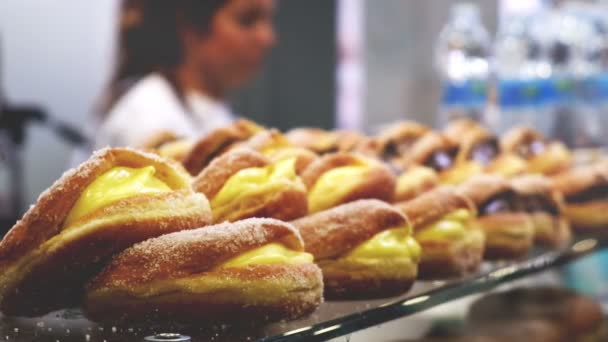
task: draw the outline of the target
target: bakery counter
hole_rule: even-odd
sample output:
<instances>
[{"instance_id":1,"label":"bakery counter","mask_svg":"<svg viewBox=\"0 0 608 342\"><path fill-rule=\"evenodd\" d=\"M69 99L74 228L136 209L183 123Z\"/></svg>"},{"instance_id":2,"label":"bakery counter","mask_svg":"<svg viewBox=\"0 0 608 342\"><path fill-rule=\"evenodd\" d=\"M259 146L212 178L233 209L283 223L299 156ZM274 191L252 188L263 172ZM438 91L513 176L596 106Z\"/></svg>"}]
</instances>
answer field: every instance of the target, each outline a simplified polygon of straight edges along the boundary
<instances>
[{"instance_id":1,"label":"bakery counter","mask_svg":"<svg viewBox=\"0 0 608 342\"><path fill-rule=\"evenodd\" d=\"M191 341L241 341L252 340L273 341L324 340L341 336L399 318L411 315L450 301L473 294L485 292L498 286L569 262L600 250L608 246L608 236L578 235L571 243L560 249L535 249L527 259L510 262L484 262L478 273L466 277L442 281L417 281L407 294L387 299L352 301L329 301L322 304L319 309L306 318L294 321L269 324L258 324L253 320L247 324L233 325L229 324L199 325L176 325L169 322L163 323L119 326L98 324L88 320L79 309L72 309L56 311L38 318L28 318L0 317L0 337L7 341L141 341L150 336L159 335L157 339L147 339L151 341L188 341L170 333L177 333L191 337Z\"/></svg>"}]
</instances>

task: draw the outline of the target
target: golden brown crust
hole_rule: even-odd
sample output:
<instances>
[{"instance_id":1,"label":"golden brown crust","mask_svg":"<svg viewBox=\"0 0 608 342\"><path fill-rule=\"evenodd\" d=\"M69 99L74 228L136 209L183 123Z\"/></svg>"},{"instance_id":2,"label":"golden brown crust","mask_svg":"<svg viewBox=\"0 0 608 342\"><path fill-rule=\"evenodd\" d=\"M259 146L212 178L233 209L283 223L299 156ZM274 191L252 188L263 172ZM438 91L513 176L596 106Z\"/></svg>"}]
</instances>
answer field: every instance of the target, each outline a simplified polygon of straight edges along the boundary
<instances>
[{"instance_id":1,"label":"golden brown crust","mask_svg":"<svg viewBox=\"0 0 608 342\"><path fill-rule=\"evenodd\" d=\"M296 251L304 251L303 242L297 230L288 223L272 219L250 219L232 223L225 223L194 230L165 235L136 245L117 256L88 286L87 310L93 317L135 319L158 314L181 321L194 317L223 318L247 318L240 316L244 307L246 313L260 313L273 319L294 318L314 310L322 300L322 278L320 269L313 264L290 265L286 264L255 265L239 268L218 268L224 261L248 251L277 241ZM179 284L189 281L210 286L211 291L200 291ZM260 288L267 294L261 298L243 289ZM169 290L159 289L158 284L169 284Z\"/></svg>"},{"instance_id":2,"label":"golden brown crust","mask_svg":"<svg viewBox=\"0 0 608 342\"><path fill-rule=\"evenodd\" d=\"M416 122L410 121L403 121L394 124L389 127L378 134L378 138L384 146L389 143L394 143L398 144L405 141L411 141L416 140L431 130L428 126Z\"/></svg>"},{"instance_id":3,"label":"golden brown crust","mask_svg":"<svg viewBox=\"0 0 608 342\"><path fill-rule=\"evenodd\" d=\"M501 150L506 153L513 153L517 154L519 147L522 143L528 143L534 141L538 141L547 142L546 138L542 134L536 130L532 128L528 127L515 127L510 130L502 137L500 142L501 146Z\"/></svg>"},{"instance_id":4,"label":"golden brown crust","mask_svg":"<svg viewBox=\"0 0 608 342\"><path fill-rule=\"evenodd\" d=\"M420 138L411 148L408 154L403 157L403 163L406 165L413 165L411 164L423 165L433 153L442 150L448 150L457 148L457 145L438 132L430 131Z\"/></svg>"},{"instance_id":5,"label":"golden brown crust","mask_svg":"<svg viewBox=\"0 0 608 342\"><path fill-rule=\"evenodd\" d=\"M158 148L164 144L175 141L180 139L180 136L174 132L169 130L161 130L152 134L145 139L138 147L139 148L145 150L154 150Z\"/></svg>"},{"instance_id":6,"label":"golden brown crust","mask_svg":"<svg viewBox=\"0 0 608 342\"><path fill-rule=\"evenodd\" d=\"M506 213L500 213L479 217L476 222L477 226L481 228L485 233L486 237L486 244L484 257L486 260L505 259L516 259L526 256L532 247L534 240L534 228L530 217L527 213L519 212L510 212Z\"/></svg>"},{"instance_id":7,"label":"golden brown crust","mask_svg":"<svg viewBox=\"0 0 608 342\"><path fill-rule=\"evenodd\" d=\"M419 241L423 251L421 260L419 264L419 279L431 280L458 277L477 270L482 262L485 248L485 234L478 229L471 229L466 236L461 239L455 240L433 240Z\"/></svg>"},{"instance_id":8,"label":"golden brown crust","mask_svg":"<svg viewBox=\"0 0 608 342\"><path fill-rule=\"evenodd\" d=\"M126 289L144 285L152 281L178 279L207 272L223 262L246 251L260 247L272 242L279 242L296 251L304 251L304 244L300 234L291 224L274 219L262 218L253 218L231 223L223 223L198 229L183 231L165 235L139 243L126 250L116 257L112 261L88 286L88 291L93 291L108 287L120 287Z\"/></svg>"},{"instance_id":9,"label":"golden brown crust","mask_svg":"<svg viewBox=\"0 0 608 342\"><path fill-rule=\"evenodd\" d=\"M286 320L298 318L313 312L323 300L323 287L321 271L315 264L287 265L275 265L256 265L241 269L226 269L213 271L198 278L197 283L215 283L219 281L226 286L225 291L205 293L194 293L186 290L145 298L134 296L123 291L105 292L91 292L87 298L85 310L88 317L96 320L126 323L139 321L152 322L176 322L199 325L201 321L216 322L250 322L253 316L262 321ZM247 293L248 289L261 287L273 294L260 299Z\"/></svg>"},{"instance_id":10,"label":"golden brown crust","mask_svg":"<svg viewBox=\"0 0 608 342\"><path fill-rule=\"evenodd\" d=\"M6 314L31 316L45 313L51 310L80 304L84 284L99 271L112 255L129 247L135 243L168 233L208 225L211 221L211 215L208 203L203 195L186 190L182 190L169 193L137 196L121 200L95 211L79 220L65 232L10 265L0 277L2 288L0 295L2 311Z\"/></svg>"},{"instance_id":11,"label":"golden brown crust","mask_svg":"<svg viewBox=\"0 0 608 342\"><path fill-rule=\"evenodd\" d=\"M541 196L545 198L558 208L563 207L563 197L561 193L555 189L553 184L550 178L538 174L536 175L523 175L511 179L511 184L515 191L522 195L537 196Z\"/></svg>"},{"instance_id":12,"label":"golden brown crust","mask_svg":"<svg viewBox=\"0 0 608 342\"><path fill-rule=\"evenodd\" d=\"M492 174L496 174L505 177L511 177L521 175L526 173L528 169L528 165L524 159L512 153L501 153L493 160L486 167L485 171Z\"/></svg>"},{"instance_id":13,"label":"golden brown crust","mask_svg":"<svg viewBox=\"0 0 608 342\"><path fill-rule=\"evenodd\" d=\"M414 229L421 228L440 219L444 216L458 209L466 209L476 214L476 210L471 200L459 193L455 188L447 186L441 186L419 196L410 201L394 204L398 209L408 217Z\"/></svg>"},{"instance_id":14,"label":"golden brown crust","mask_svg":"<svg viewBox=\"0 0 608 342\"><path fill-rule=\"evenodd\" d=\"M70 170L65 173L48 189L41 194L37 201L13 227L0 242L0 267L14 261L38 246L61 231L61 225L84 189L95 179L115 166L123 166L137 168L150 165L154 166L156 170L155 176L175 190L189 188L189 177L174 163L150 153L146 153L127 148L99 149L90 159L75 169Z\"/></svg>"},{"instance_id":15,"label":"golden brown crust","mask_svg":"<svg viewBox=\"0 0 608 342\"><path fill-rule=\"evenodd\" d=\"M560 247L571 241L572 235L569 221L563 216L558 217L542 212L536 212L529 214L535 230L534 238L536 243L547 246L554 247Z\"/></svg>"},{"instance_id":16,"label":"golden brown crust","mask_svg":"<svg viewBox=\"0 0 608 342\"><path fill-rule=\"evenodd\" d=\"M317 153L322 154L331 151L337 151L337 136L331 132L319 128L303 127L299 128L293 129L286 133L286 137L293 145L308 149Z\"/></svg>"},{"instance_id":17,"label":"golden brown crust","mask_svg":"<svg viewBox=\"0 0 608 342\"><path fill-rule=\"evenodd\" d=\"M118 252L136 242L166 233L195 227L209 223L211 219L209 204L204 196L193 193L189 186L189 176L177 166L157 156L128 149L105 149L95 153L93 157L76 169L67 172L50 188L41 195L38 201L12 229L0 243L0 264L4 272L0 275L0 304L4 313L29 315L40 313L77 302L84 282L114 253ZM141 194L117 201L95 210L79 219L66 228L63 223L76 201L87 186L102 174L116 166L140 167L154 165L157 172L155 176L171 187L174 191L157 194Z\"/></svg>"},{"instance_id":18,"label":"golden brown crust","mask_svg":"<svg viewBox=\"0 0 608 342\"><path fill-rule=\"evenodd\" d=\"M408 219L400 212L386 203L378 200L359 200L292 221L293 225L299 230L305 243L306 251L312 253L316 259L323 259L337 257L351 250L361 243L369 239L379 232L391 228L409 225Z\"/></svg>"},{"instance_id":19,"label":"golden brown crust","mask_svg":"<svg viewBox=\"0 0 608 342\"><path fill-rule=\"evenodd\" d=\"M219 128L211 132L207 135L199 139L194 145L189 153L184 158L182 162L185 168L192 175L197 175L216 157L227 151L233 144L247 139L261 129L258 125L250 121L241 119L236 121L231 125Z\"/></svg>"},{"instance_id":20,"label":"golden brown crust","mask_svg":"<svg viewBox=\"0 0 608 342\"><path fill-rule=\"evenodd\" d=\"M471 199L476 206L480 206L491 197L500 193L505 192L514 191L514 190L510 183L505 179L497 175L477 175L461 185L460 185L458 189L461 194Z\"/></svg>"},{"instance_id":21,"label":"golden brown crust","mask_svg":"<svg viewBox=\"0 0 608 342\"><path fill-rule=\"evenodd\" d=\"M440 184L440 180L438 174L431 168L420 166L413 166L402 173L397 179L397 184L394 198L394 202L398 202L407 201L413 199L419 195L428 191L436 187Z\"/></svg>"},{"instance_id":22,"label":"golden brown crust","mask_svg":"<svg viewBox=\"0 0 608 342\"><path fill-rule=\"evenodd\" d=\"M575 231L586 232L591 232L605 229L608 225L608 201L597 200L599 201L591 201L584 203L569 203L564 206L564 215L567 217Z\"/></svg>"},{"instance_id":23,"label":"golden brown crust","mask_svg":"<svg viewBox=\"0 0 608 342\"><path fill-rule=\"evenodd\" d=\"M275 129L271 129L262 131L256 134L248 140L238 145L238 147L243 147L252 149L266 155L274 162L291 157L296 157L296 173L299 174L319 156L311 150L299 147L295 147L285 136ZM272 151L266 154L265 150L270 148Z\"/></svg>"},{"instance_id":24,"label":"golden brown crust","mask_svg":"<svg viewBox=\"0 0 608 342\"><path fill-rule=\"evenodd\" d=\"M570 195L578 193L591 187L608 183L608 174L602 164L578 167L557 175L551 178L554 187L565 195Z\"/></svg>"},{"instance_id":25,"label":"golden brown crust","mask_svg":"<svg viewBox=\"0 0 608 342\"><path fill-rule=\"evenodd\" d=\"M211 200L222 188L227 181L236 173L244 169L256 167L264 167L270 164L270 160L261 154L250 149L243 148L239 148L224 154L214 160L198 175L193 180L192 186L195 191L205 194Z\"/></svg>"},{"instance_id":26,"label":"golden brown crust","mask_svg":"<svg viewBox=\"0 0 608 342\"><path fill-rule=\"evenodd\" d=\"M480 129L483 130L487 130L482 125L475 121L469 118L458 118L448 123L448 125L444 128L443 132L445 136L454 141L459 141L463 137L468 135L472 132Z\"/></svg>"}]
</instances>

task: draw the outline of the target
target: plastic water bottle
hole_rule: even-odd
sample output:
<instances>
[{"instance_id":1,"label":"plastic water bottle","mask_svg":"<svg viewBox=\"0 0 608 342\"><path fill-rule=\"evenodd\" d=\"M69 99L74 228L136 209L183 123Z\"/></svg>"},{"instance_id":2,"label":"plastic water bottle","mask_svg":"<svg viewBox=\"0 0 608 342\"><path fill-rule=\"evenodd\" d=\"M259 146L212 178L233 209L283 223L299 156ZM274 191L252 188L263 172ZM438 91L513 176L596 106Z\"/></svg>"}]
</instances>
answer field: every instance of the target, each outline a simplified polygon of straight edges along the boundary
<instances>
[{"instance_id":1,"label":"plastic water bottle","mask_svg":"<svg viewBox=\"0 0 608 342\"><path fill-rule=\"evenodd\" d=\"M488 82L491 71L489 60L490 52L490 40L488 32L482 25L479 9L476 5L469 3L459 3L452 7L449 21L441 31L436 48L436 62L441 75L443 85L441 105L439 119L441 125L457 117L468 117L479 121L483 121L484 110L487 104L488 90Z\"/></svg>"}]
</instances>

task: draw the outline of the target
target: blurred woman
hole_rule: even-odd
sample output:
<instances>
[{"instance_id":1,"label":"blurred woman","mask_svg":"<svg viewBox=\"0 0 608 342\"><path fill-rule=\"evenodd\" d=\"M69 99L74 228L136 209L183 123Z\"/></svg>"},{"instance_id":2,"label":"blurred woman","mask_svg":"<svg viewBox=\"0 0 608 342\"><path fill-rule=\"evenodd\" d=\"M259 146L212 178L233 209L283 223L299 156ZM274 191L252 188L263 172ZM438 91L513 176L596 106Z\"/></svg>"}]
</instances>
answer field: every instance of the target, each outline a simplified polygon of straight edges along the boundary
<instances>
[{"instance_id":1,"label":"blurred woman","mask_svg":"<svg viewBox=\"0 0 608 342\"><path fill-rule=\"evenodd\" d=\"M117 73L111 83L100 116L100 126L96 133L95 147L110 146L138 146L155 133L166 132L185 137L196 137L214 128L229 123L233 116L225 102L227 95L250 79L261 66L265 56L276 40L271 20L275 8L272 0L124 0L120 20L119 60Z\"/></svg>"}]
</instances>

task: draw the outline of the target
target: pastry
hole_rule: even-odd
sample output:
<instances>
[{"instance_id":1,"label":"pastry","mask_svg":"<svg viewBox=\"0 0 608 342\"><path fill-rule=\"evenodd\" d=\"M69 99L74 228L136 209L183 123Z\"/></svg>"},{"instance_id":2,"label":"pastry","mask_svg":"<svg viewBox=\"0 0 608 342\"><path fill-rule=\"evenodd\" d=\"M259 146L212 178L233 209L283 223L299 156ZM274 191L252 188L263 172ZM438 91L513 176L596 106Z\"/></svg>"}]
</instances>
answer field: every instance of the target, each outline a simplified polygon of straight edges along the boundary
<instances>
[{"instance_id":1,"label":"pastry","mask_svg":"<svg viewBox=\"0 0 608 342\"><path fill-rule=\"evenodd\" d=\"M560 142L554 141L550 141L539 132L531 128L522 127L518 127L512 129L504 135L501 141L501 150L506 153L512 153L526 160L528 172L539 173L547 175L553 175L568 169L572 164L572 156L566 147Z\"/></svg>"},{"instance_id":2,"label":"pastry","mask_svg":"<svg viewBox=\"0 0 608 342\"><path fill-rule=\"evenodd\" d=\"M89 317L99 320L126 321L138 321L143 320L180 322L223 321L276 320L298 318L315 310L322 301L323 284L321 270L313 263L313 256L305 252L300 234L288 223L272 219L255 218L232 223L225 223L198 229L169 234L139 243L117 256L87 287L85 310Z\"/></svg>"},{"instance_id":3,"label":"pastry","mask_svg":"<svg viewBox=\"0 0 608 342\"><path fill-rule=\"evenodd\" d=\"M417 196L434 188L440 184L440 180L438 174L431 168L422 166L414 165L404 171L397 177L395 194L394 198L394 202L406 201L414 198Z\"/></svg>"},{"instance_id":4,"label":"pastry","mask_svg":"<svg viewBox=\"0 0 608 342\"><path fill-rule=\"evenodd\" d=\"M193 176L199 174L212 160L226 152L235 144L246 140L262 130L262 127L248 120L241 119L228 126L222 127L214 130L194 143L187 155L183 158L182 162L187 171Z\"/></svg>"},{"instance_id":5,"label":"pastry","mask_svg":"<svg viewBox=\"0 0 608 342\"><path fill-rule=\"evenodd\" d=\"M392 125L378 134L375 140L377 141L377 156L386 162L398 166L404 166L401 161L404 157L418 140L423 136L430 131L430 127L411 121L403 121Z\"/></svg>"},{"instance_id":6,"label":"pastry","mask_svg":"<svg viewBox=\"0 0 608 342\"><path fill-rule=\"evenodd\" d=\"M266 156L273 162L277 162L289 158L296 158L296 172L299 174L312 162L318 157L316 153L308 149L294 146L285 136L275 129L271 129L262 131L256 134L248 140L238 145L240 147L247 147L259 152Z\"/></svg>"},{"instance_id":7,"label":"pastry","mask_svg":"<svg viewBox=\"0 0 608 342\"><path fill-rule=\"evenodd\" d=\"M429 167L438 172L441 182L447 184L459 184L474 175L483 172L483 166L476 162L470 162L458 163L457 159L460 149L458 144L437 132L429 132L417 141L412 147L404 159L405 165L421 165Z\"/></svg>"},{"instance_id":8,"label":"pastry","mask_svg":"<svg viewBox=\"0 0 608 342\"><path fill-rule=\"evenodd\" d=\"M155 155L128 149L104 149L97 152L87 161L77 168L66 173L53 185L39 197L37 203L30 208L21 220L17 222L0 243L0 310L8 315L36 315L59 308L78 304L85 282L99 270L110 257L135 243L166 233L203 226L211 222L211 214L208 201L203 195L194 193L190 186L190 178L182 169Z\"/></svg>"},{"instance_id":9,"label":"pastry","mask_svg":"<svg viewBox=\"0 0 608 342\"><path fill-rule=\"evenodd\" d=\"M555 190L550 179L541 175L525 175L513 179L511 183L514 188L521 196L521 205L530 215L534 227L535 235L534 233L536 243L552 246L561 246L571 240L571 234L570 225L566 217L562 216L563 206L563 196L559 191Z\"/></svg>"},{"instance_id":10,"label":"pastry","mask_svg":"<svg viewBox=\"0 0 608 342\"><path fill-rule=\"evenodd\" d=\"M420 256L420 247L411 236L411 228L406 217L388 204L378 200L361 200L349 203L296 220L292 222L302 235L307 251L315 256L315 261L323 271L326 299L357 299L392 296L406 292L411 286L417 274L417 266Z\"/></svg>"},{"instance_id":11,"label":"pastry","mask_svg":"<svg viewBox=\"0 0 608 342\"><path fill-rule=\"evenodd\" d=\"M268 217L286 220L291 220L306 215L308 211L306 187L300 177L296 174L295 166L296 158L289 158L273 163L265 156L250 149L241 148L232 150L213 160L193 181L193 188L198 192L205 194L210 201L215 222L234 221L252 217Z\"/></svg>"},{"instance_id":12,"label":"pastry","mask_svg":"<svg viewBox=\"0 0 608 342\"><path fill-rule=\"evenodd\" d=\"M565 203L564 209L564 213L575 230L586 231L591 231L601 229L608 227L608 166L605 162L593 165L577 168L563 173L552 178L555 188L563 194Z\"/></svg>"},{"instance_id":13,"label":"pastry","mask_svg":"<svg viewBox=\"0 0 608 342\"><path fill-rule=\"evenodd\" d=\"M476 270L480 265L484 252L484 234L475 224L476 210L469 199L461 195L452 187L443 186L422 194L410 201L399 203L394 205L410 219L414 232L414 237L422 247L422 255L419 267L421 279L433 279L459 276Z\"/></svg>"},{"instance_id":14,"label":"pastry","mask_svg":"<svg viewBox=\"0 0 608 342\"><path fill-rule=\"evenodd\" d=\"M345 203L359 199L373 198L390 202L393 198L396 182L395 177L389 168L379 161L356 154L346 153L334 153L324 155L312 163L302 172L301 176L308 190L308 207L311 214L320 211Z\"/></svg>"},{"instance_id":15,"label":"pastry","mask_svg":"<svg viewBox=\"0 0 608 342\"><path fill-rule=\"evenodd\" d=\"M308 149L320 155L329 153L344 152L350 152L356 150L359 144L365 141L366 137L361 134L353 131L343 130L331 131L315 128L304 127L293 129L286 133L287 139L295 146Z\"/></svg>"},{"instance_id":16,"label":"pastry","mask_svg":"<svg viewBox=\"0 0 608 342\"><path fill-rule=\"evenodd\" d=\"M531 248L534 240L534 228L530 216L521 205L522 197L511 185L506 179L495 175L479 175L458 187L461 193L472 200L478 210L478 216L476 223L486 234L485 259L513 259L525 256Z\"/></svg>"}]
</instances>

